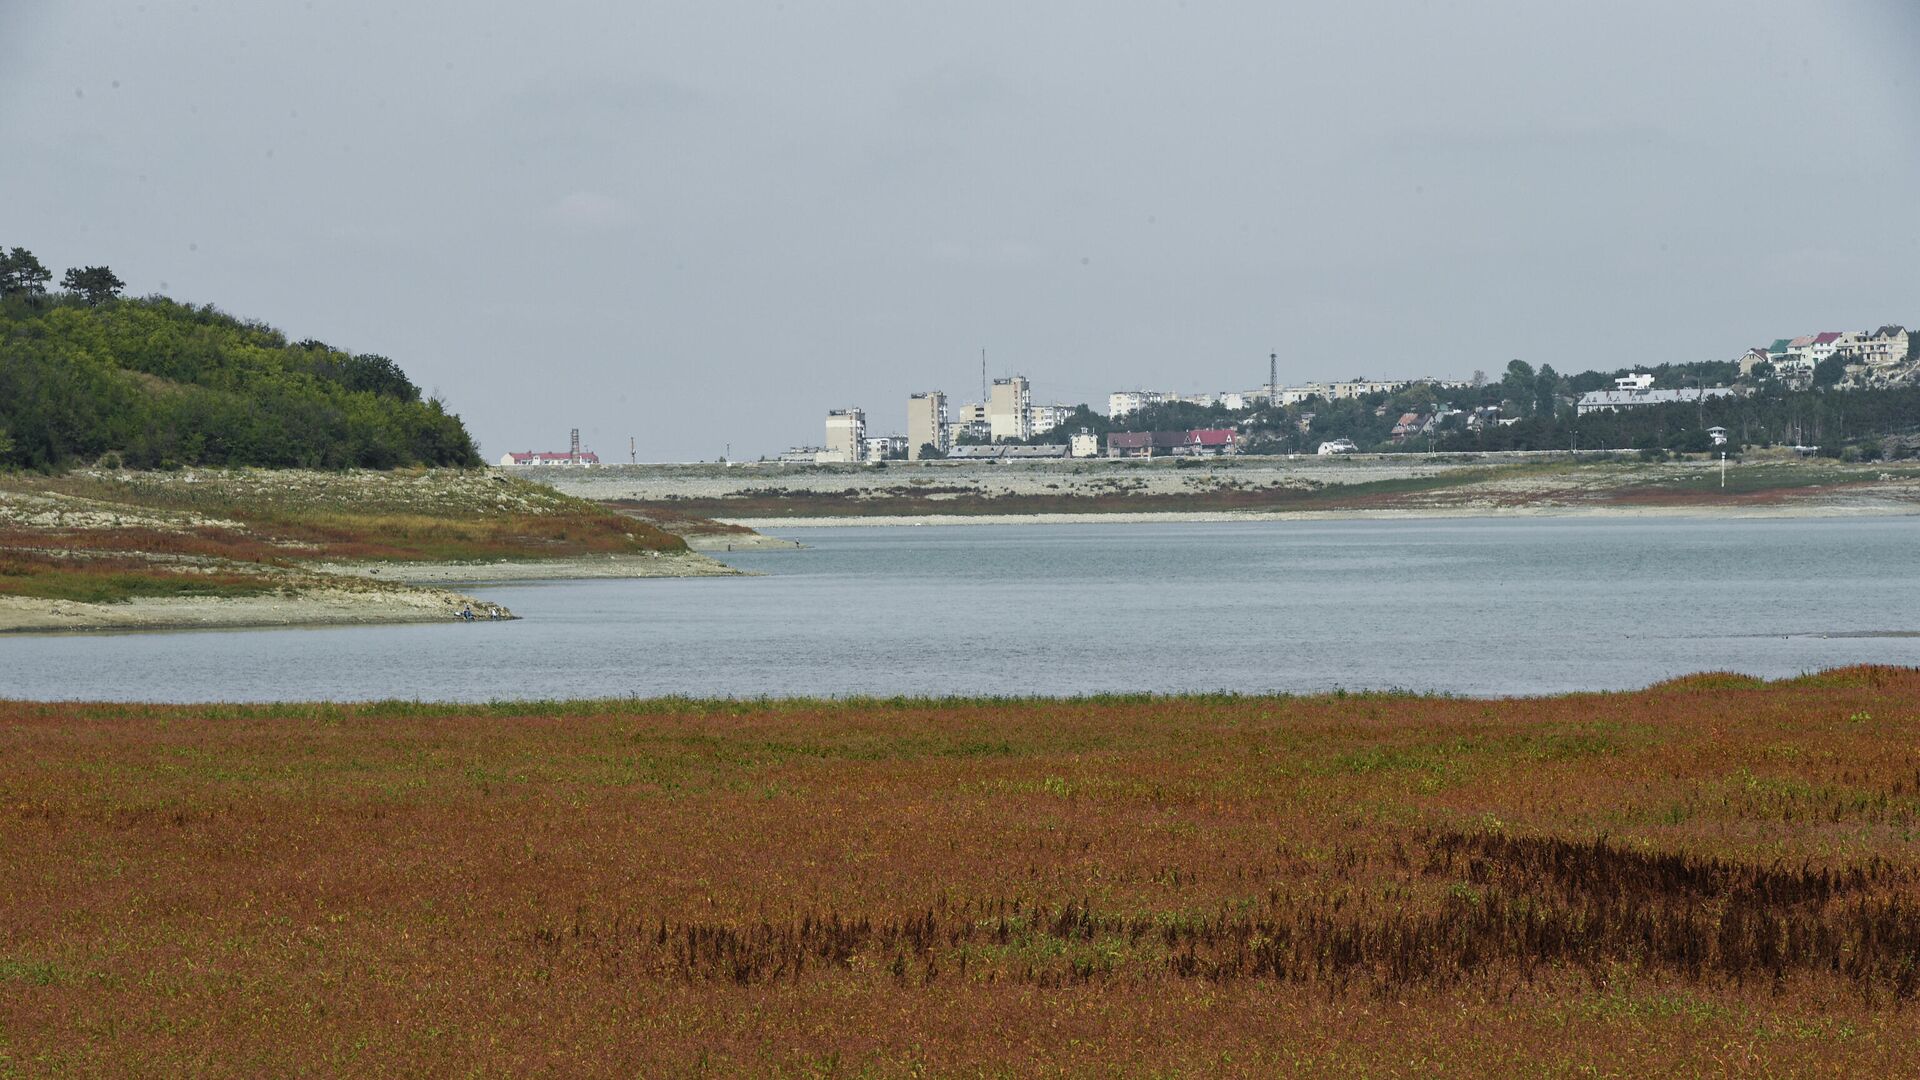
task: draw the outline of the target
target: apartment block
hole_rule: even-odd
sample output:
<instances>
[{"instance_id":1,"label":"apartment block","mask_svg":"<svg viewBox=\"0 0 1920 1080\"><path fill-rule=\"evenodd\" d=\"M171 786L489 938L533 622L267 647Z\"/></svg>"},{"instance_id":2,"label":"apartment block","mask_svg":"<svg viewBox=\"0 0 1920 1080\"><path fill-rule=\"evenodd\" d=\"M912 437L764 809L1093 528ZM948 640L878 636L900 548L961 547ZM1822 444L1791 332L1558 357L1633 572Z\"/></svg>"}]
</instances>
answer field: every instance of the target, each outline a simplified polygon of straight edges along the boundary
<instances>
[{"instance_id":1,"label":"apartment block","mask_svg":"<svg viewBox=\"0 0 1920 1080\"><path fill-rule=\"evenodd\" d=\"M863 410L856 408L830 410L827 416L825 427L825 449L817 459L823 462L857 463L864 460L865 452L866 424Z\"/></svg>"},{"instance_id":2,"label":"apartment block","mask_svg":"<svg viewBox=\"0 0 1920 1080\"><path fill-rule=\"evenodd\" d=\"M919 460L922 446L931 445L943 454L950 449L948 412L945 393L938 391L911 394L908 404L907 433L907 453L910 460Z\"/></svg>"},{"instance_id":3,"label":"apartment block","mask_svg":"<svg viewBox=\"0 0 1920 1080\"><path fill-rule=\"evenodd\" d=\"M993 380L987 410L992 439L1024 440L1032 436L1030 411L1032 403L1029 381L1023 375Z\"/></svg>"}]
</instances>

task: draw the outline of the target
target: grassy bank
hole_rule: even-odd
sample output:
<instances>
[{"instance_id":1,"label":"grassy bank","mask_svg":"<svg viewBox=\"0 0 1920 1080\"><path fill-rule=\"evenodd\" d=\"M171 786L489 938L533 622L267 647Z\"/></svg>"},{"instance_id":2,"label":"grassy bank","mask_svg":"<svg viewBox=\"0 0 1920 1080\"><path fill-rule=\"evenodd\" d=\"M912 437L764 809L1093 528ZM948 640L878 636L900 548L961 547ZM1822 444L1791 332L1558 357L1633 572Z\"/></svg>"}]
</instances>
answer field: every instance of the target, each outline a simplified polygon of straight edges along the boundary
<instances>
[{"instance_id":1,"label":"grassy bank","mask_svg":"<svg viewBox=\"0 0 1920 1080\"><path fill-rule=\"evenodd\" d=\"M1694 677L1639 693L1496 701L1367 695L976 701L597 702L448 707L406 704L227 708L0 704L0 818L0 1075L87 1072L709 1075L1273 1075L1277 1073L1643 1075L1648 1072L1891 1075L1920 1055L1913 1015L1920 945L1919 670L1853 669L1770 684L1735 676Z\"/></svg>"},{"instance_id":2,"label":"grassy bank","mask_svg":"<svg viewBox=\"0 0 1920 1080\"><path fill-rule=\"evenodd\" d=\"M469 562L554 559L607 554L684 553L686 544L673 534L546 488L481 470L444 470L319 472L203 469L171 472L84 470L53 474L0 474L0 594L102 603L143 597L239 595L302 587L302 567L321 562Z\"/></svg>"}]
</instances>

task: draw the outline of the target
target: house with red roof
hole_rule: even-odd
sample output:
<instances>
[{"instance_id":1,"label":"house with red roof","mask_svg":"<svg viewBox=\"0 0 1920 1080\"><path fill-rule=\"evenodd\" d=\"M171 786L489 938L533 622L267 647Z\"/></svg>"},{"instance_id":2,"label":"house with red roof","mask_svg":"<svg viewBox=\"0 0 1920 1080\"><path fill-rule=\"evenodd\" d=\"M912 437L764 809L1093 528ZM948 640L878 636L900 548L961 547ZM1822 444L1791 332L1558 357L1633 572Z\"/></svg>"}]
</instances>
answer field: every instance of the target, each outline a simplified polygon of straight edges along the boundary
<instances>
[{"instance_id":1,"label":"house with red roof","mask_svg":"<svg viewBox=\"0 0 1920 1080\"><path fill-rule=\"evenodd\" d=\"M1236 454L1238 450L1238 432L1230 428L1198 429L1186 431L1184 445L1174 451L1192 456L1215 456Z\"/></svg>"}]
</instances>

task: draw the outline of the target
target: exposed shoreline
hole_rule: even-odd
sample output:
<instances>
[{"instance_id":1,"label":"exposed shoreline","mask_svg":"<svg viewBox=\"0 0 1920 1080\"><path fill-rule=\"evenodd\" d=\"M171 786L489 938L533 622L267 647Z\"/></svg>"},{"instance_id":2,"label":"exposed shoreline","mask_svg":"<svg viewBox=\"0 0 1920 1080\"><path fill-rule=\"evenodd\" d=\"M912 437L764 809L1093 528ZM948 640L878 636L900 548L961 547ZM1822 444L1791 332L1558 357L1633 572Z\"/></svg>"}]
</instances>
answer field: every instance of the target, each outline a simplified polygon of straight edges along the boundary
<instances>
[{"instance_id":1,"label":"exposed shoreline","mask_svg":"<svg viewBox=\"0 0 1920 1080\"><path fill-rule=\"evenodd\" d=\"M490 470L377 473L203 469L158 473L95 469L48 476L0 476L0 525L9 575L0 594L0 633L29 633L348 625L513 619L511 611L468 594L466 586L552 580L729 576L740 573L656 526ZM689 517L688 531L702 526L739 549L762 539L748 532Z\"/></svg>"},{"instance_id":2,"label":"exposed shoreline","mask_svg":"<svg viewBox=\"0 0 1920 1080\"><path fill-rule=\"evenodd\" d=\"M737 576L743 573L703 554L594 556L477 563L414 563L392 562L316 564L305 568L329 577L292 583L283 591L254 596L138 598L108 604L0 595L0 634L266 628L431 623L464 620L461 613L471 611L476 622L518 619L505 607L442 587L508 584L534 581Z\"/></svg>"},{"instance_id":3,"label":"exposed shoreline","mask_svg":"<svg viewBox=\"0 0 1920 1080\"><path fill-rule=\"evenodd\" d=\"M739 576L744 573L697 551L680 554L601 554L542 560L502 560L483 562L346 562L313 564L312 569L327 573L411 585L486 585L555 580Z\"/></svg>"},{"instance_id":4,"label":"exposed shoreline","mask_svg":"<svg viewBox=\"0 0 1920 1080\"><path fill-rule=\"evenodd\" d=\"M504 607L446 590L414 588L388 589L342 587L305 588L291 595L279 593L254 596L141 598L106 604L18 597L0 597L0 634L18 633L115 632L206 629L250 629L446 622L456 620L460 611L471 610L478 622L517 618Z\"/></svg>"}]
</instances>

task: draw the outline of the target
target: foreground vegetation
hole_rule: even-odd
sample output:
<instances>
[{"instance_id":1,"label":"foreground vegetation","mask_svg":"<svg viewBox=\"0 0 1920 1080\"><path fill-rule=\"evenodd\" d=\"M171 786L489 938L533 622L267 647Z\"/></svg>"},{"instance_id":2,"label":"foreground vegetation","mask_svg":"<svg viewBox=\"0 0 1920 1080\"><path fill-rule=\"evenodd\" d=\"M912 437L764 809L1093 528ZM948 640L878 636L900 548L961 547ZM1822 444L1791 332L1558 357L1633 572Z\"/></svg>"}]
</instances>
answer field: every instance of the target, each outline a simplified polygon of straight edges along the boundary
<instances>
[{"instance_id":1,"label":"foreground vegetation","mask_svg":"<svg viewBox=\"0 0 1920 1080\"><path fill-rule=\"evenodd\" d=\"M566 558L588 555L680 554L687 548L679 536L544 487L484 471L425 470L324 472L236 470L157 472L77 470L58 474L0 473L0 595L99 603L154 596L234 596L296 588L308 583L297 571L318 564L382 562L465 562Z\"/></svg>"},{"instance_id":2,"label":"foreground vegetation","mask_svg":"<svg viewBox=\"0 0 1920 1080\"><path fill-rule=\"evenodd\" d=\"M1919 670L1851 669L1777 683L1704 675L1636 693L1486 701L1395 696L1113 698L1058 701L643 702L249 707L0 705L0 818L0 1073L649 1075L1391 1075L1898 1074L1920 1056L1916 964L1920 959Z\"/></svg>"}]
</instances>

